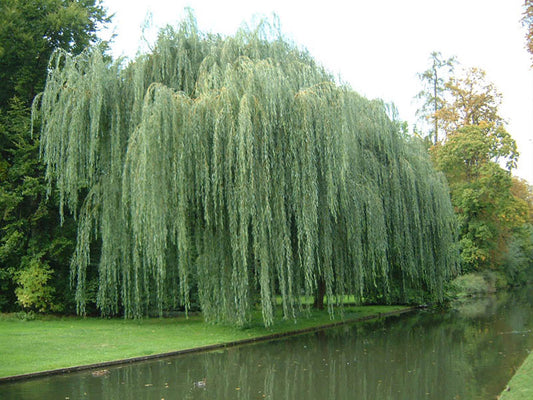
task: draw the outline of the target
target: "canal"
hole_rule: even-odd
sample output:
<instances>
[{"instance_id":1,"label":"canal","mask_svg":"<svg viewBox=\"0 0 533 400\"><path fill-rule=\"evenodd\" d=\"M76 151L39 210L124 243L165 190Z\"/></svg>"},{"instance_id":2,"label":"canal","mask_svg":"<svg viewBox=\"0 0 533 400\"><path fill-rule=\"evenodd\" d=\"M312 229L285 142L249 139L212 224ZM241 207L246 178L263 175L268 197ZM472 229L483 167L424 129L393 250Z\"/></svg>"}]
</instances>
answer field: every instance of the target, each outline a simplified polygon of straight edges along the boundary
<instances>
[{"instance_id":1,"label":"canal","mask_svg":"<svg viewBox=\"0 0 533 400\"><path fill-rule=\"evenodd\" d=\"M376 320L357 323L278 340L208 352L108 368L107 373L96 376L90 371L1 384L0 400L40 399L143 399L150 400L193 399L296 399L419 400L423 399L444 400L480 400L495 399L533 346L533 288L458 303L454 309L442 311L426 310Z\"/></svg>"}]
</instances>

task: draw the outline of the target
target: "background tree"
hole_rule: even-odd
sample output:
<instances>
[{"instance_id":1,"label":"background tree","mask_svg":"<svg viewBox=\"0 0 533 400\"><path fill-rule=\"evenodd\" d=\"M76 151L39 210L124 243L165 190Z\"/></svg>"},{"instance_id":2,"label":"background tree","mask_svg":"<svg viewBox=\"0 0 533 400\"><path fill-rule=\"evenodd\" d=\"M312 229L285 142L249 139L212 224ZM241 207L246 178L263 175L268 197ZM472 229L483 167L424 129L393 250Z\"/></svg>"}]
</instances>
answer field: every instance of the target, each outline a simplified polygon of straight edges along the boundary
<instances>
[{"instance_id":1,"label":"background tree","mask_svg":"<svg viewBox=\"0 0 533 400\"><path fill-rule=\"evenodd\" d=\"M533 187L526 182L525 180L513 177L513 184L511 190L513 196L527 204L529 211L529 221L513 230L511 237L508 243L508 248L504 255L505 270L510 282L518 285L530 282L533 275Z\"/></svg>"},{"instance_id":2,"label":"background tree","mask_svg":"<svg viewBox=\"0 0 533 400\"><path fill-rule=\"evenodd\" d=\"M526 48L533 57L533 0L524 0L524 10L522 22L526 29Z\"/></svg>"},{"instance_id":3,"label":"background tree","mask_svg":"<svg viewBox=\"0 0 533 400\"><path fill-rule=\"evenodd\" d=\"M464 270L469 271L497 268L505 269L507 250L515 231L521 228L529 219L529 208L526 200L514 194L520 192L518 183L513 180L511 173L516 164L518 154L515 141L505 129L505 122L499 114L501 96L492 83L487 82L485 72L477 68L469 68L460 77L452 76L445 85L444 102L436 114L446 135L446 139L429 149L436 166L445 173L450 187L452 201L459 219L461 251Z\"/></svg>"},{"instance_id":4,"label":"background tree","mask_svg":"<svg viewBox=\"0 0 533 400\"><path fill-rule=\"evenodd\" d=\"M456 61L454 57L443 59L441 52L432 52L430 58L431 66L424 72L418 74L420 80L423 86L423 90L417 94L417 98L423 101L421 108L417 111L417 115L421 116L432 126L429 135L435 145L439 140L439 132L441 124L439 112L446 103L444 96L446 92L445 85L451 73L453 72Z\"/></svg>"},{"instance_id":5,"label":"background tree","mask_svg":"<svg viewBox=\"0 0 533 400\"><path fill-rule=\"evenodd\" d=\"M524 179L519 178L514 175L512 179L513 183L511 189L512 194L518 199L520 199L527 204L529 211L529 222L533 224L533 186Z\"/></svg>"},{"instance_id":6,"label":"background tree","mask_svg":"<svg viewBox=\"0 0 533 400\"><path fill-rule=\"evenodd\" d=\"M64 226L60 229L58 214L58 199L55 192L47 193L44 177L44 168L39 160L39 138L30 134L30 109L34 96L43 89L47 73L48 62L54 49L61 48L68 52L79 53L87 45L99 43L96 33L98 28L109 21L101 2L94 0L0 0L0 311L14 310L18 304L30 309L35 308L41 310L59 309L73 302L69 298L69 260L75 240L75 222L66 216Z\"/></svg>"},{"instance_id":7,"label":"background tree","mask_svg":"<svg viewBox=\"0 0 533 400\"><path fill-rule=\"evenodd\" d=\"M501 255L505 252L508 240L513 230L526 223L528 210L524 201L513 196L511 190L513 182L509 171L502 168L496 160L500 158L510 158L506 145L503 145L479 125L467 125L450 135L447 141L432 148L431 153L438 168L445 172L450 186L452 201L459 217L460 229L460 239L464 270L469 271L499 266L502 260Z\"/></svg>"},{"instance_id":8,"label":"background tree","mask_svg":"<svg viewBox=\"0 0 533 400\"><path fill-rule=\"evenodd\" d=\"M97 31L110 20L100 0L0 0L0 7L0 105L4 110L12 98L17 97L26 105L31 104L33 97L43 89L48 63L53 50L57 48L76 54L81 52L86 46L100 42L97 36Z\"/></svg>"},{"instance_id":9,"label":"background tree","mask_svg":"<svg viewBox=\"0 0 533 400\"><path fill-rule=\"evenodd\" d=\"M440 109L436 112L436 116L441 122L443 129L446 134L451 134L463 126L478 125L483 123L485 131L489 128L501 130L504 125L504 120L499 114L499 108L501 104L502 96L496 89L493 83L487 81L485 72L478 68L468 68L458 77L452 75L445 85L446 94L447 98Z\"/></svg>"}]
</instances>

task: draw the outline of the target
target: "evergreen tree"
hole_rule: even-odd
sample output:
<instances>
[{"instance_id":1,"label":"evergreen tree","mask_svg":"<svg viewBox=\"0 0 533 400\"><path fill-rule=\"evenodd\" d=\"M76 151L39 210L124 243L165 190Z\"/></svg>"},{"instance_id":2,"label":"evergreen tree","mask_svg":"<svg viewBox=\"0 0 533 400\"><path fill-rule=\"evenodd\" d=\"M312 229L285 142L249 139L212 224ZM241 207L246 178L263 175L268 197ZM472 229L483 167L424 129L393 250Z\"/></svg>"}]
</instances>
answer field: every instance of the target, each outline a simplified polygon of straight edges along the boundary
<instances>
[{"instance_id":1,"label":"evergreen tree","mask_svg":"<svg viewBox=\"0 0 533 400\"><path fill-rule=\"evenodd\" d=\"M75 240L75 223L68 217L63 227L59 227L58 200L54 192L48 193L44 177L44 168L39 160L39 137L30 133L30 108L34 95L44 89L49 58L56 47L78 54L86 45L97 43L96 30L108 20L102 5L94 0L77 1L71 0L0 0L0 268L0 311L17 309L17 302L26 308L39 310L62 309L68 304L69 273L68 264Z\"/></svg>"}]
</instances>

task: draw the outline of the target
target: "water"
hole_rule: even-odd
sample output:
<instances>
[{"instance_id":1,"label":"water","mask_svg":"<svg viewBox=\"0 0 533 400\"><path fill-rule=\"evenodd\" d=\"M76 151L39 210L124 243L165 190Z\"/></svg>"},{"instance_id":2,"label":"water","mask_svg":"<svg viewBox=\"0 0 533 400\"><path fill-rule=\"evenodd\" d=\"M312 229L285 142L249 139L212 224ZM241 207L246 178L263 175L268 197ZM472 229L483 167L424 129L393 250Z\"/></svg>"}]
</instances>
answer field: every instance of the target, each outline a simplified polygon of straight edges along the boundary
<instances>
[{"instance_id":1,"label":"water","mask_svg":"<svg viewBox=\"0 0 533 400\"><path fill-rule=\"evenodd\" d=\"M0 399L151 399L301 399L416 400L421 399L448 400L480 400L495 399L533 346L533 290L527 290L469 302L452 311L440 312L422 311L370 322L353 324L285 339L199 354L181 356L119 367L108 368L109 374L95 378L90 371L13 383L0 384Z\"/></svg>"}]
</instances>

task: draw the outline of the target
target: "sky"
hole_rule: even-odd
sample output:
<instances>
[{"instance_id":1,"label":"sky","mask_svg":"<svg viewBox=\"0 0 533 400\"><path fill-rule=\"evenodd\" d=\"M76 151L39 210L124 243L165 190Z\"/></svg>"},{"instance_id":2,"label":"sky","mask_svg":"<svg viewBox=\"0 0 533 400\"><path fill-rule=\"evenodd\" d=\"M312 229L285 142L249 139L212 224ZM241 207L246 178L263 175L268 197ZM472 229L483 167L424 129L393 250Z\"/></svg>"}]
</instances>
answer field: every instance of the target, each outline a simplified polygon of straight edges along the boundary
<instances>
[{"instance_id":1,"label":"sky","mask_svg":"<svg viewBox=\"0 0 533 400\"><path fill-rule=\"evenodd\" d=\"M503 96L499 114L507 121L507 129L516 141L520 155L517 169L512 173L533 183L533 60L525 48L525 30L520 23L524 0L379 0L331 0L327 1L273 0L268 1L242 0L104 0L103 4L114 17L109 33L115 34L112 50L114 56L134 57L139 50L147 49L146 42L153 42L158 29L168 24L176 26L185 14L185 7L193 8L200 31L231 35L244 24L251 24L259 18L276 14L286 37L302 48L306 48L312 56L328 70L359 93L370 99L379 98L397 107L400 119L408 122L410 127L417 123L416 112L420 105L413 99L422 88L417 74L429 68L431 51L440 51L445 58L453 56L466 68L477 67L486 71L488 81L493 83ZM143 40L142 28L150 14L152 28L145 31Z\"/></svg>"}]
</instances>

